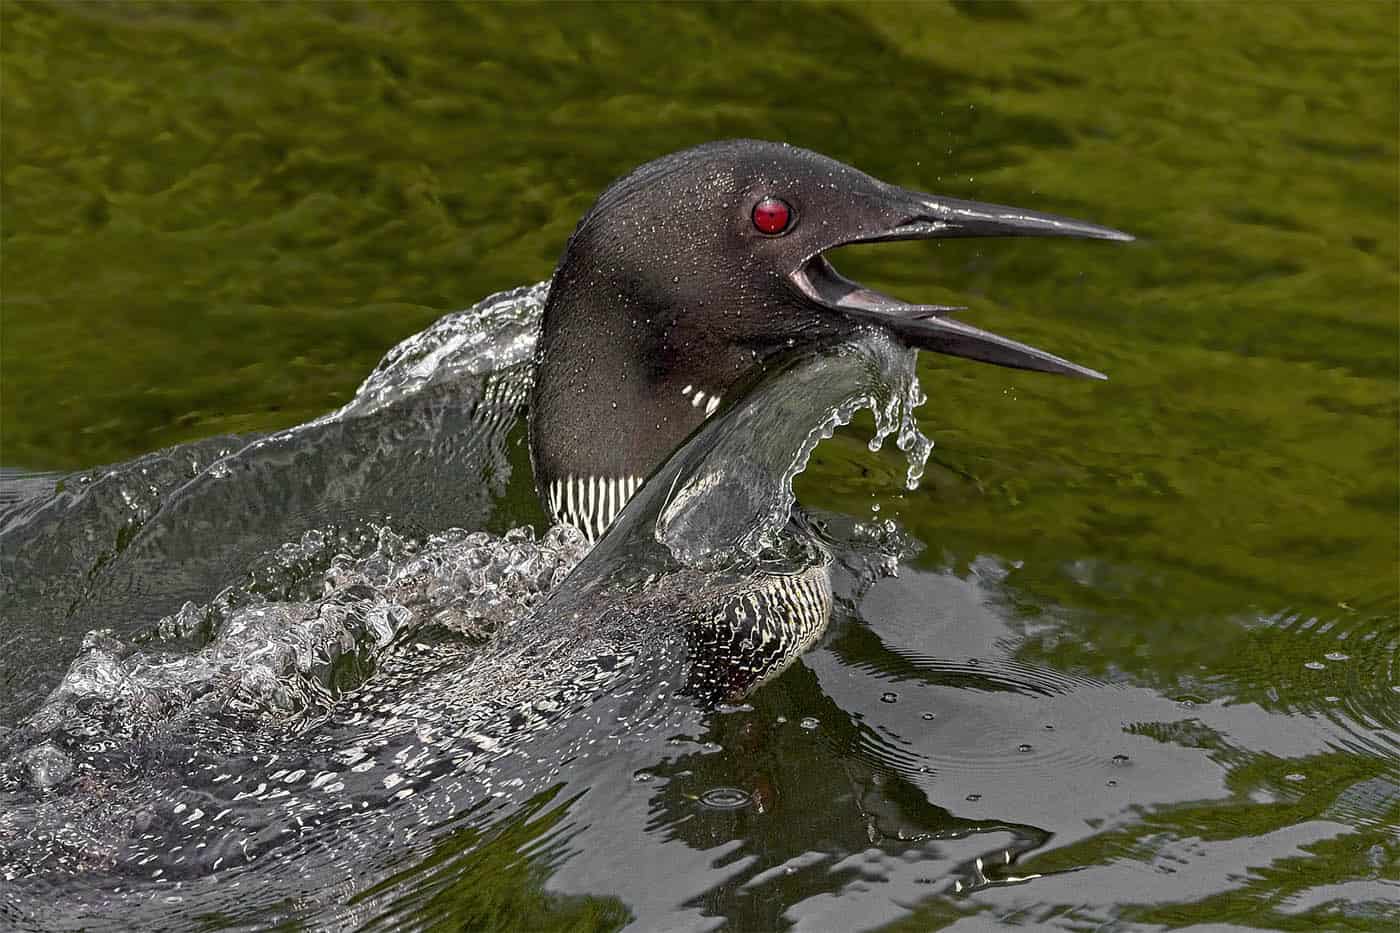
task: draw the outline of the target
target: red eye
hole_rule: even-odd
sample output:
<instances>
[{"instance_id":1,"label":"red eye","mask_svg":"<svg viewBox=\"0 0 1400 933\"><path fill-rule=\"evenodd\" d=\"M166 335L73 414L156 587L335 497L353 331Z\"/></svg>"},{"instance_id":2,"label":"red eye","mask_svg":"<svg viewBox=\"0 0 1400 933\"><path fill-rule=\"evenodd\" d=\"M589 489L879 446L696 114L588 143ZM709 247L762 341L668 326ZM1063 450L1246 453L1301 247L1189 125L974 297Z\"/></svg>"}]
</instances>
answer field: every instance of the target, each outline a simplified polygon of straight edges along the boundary
<instances>
[{"instance_id":1,"label":"red eye","mask_svg":"<svg viewBox=\"0 0 1400 933\"><path fill-rule=\"evenodd\" d=\"M758 202L752 213L753 224L761 232L768 235L778 235L784 233L790 225L792 213L788 204L780 199L769 197Z\"/></svg>"}]
</instances>

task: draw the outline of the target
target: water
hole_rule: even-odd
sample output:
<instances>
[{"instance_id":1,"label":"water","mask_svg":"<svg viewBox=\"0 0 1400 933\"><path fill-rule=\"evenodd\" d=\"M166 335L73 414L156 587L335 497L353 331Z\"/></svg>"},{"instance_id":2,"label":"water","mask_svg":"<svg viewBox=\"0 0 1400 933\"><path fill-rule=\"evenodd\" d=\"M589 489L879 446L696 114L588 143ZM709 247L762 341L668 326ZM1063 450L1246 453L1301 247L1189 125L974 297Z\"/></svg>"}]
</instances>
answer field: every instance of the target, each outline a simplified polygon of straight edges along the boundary
<instances>
[{"instance_id":1,"label":"water","mask_svg":"<svg viewBox=\"0 0 1400 933\"><path fill-rule=\"evenodd\" d=\"M178 925L458 923L480 928L722 926L738 929L972 926L991 917L1028 925L1156 928L1204 922L1275 928L1392 928L1400 899L1397 620L1397 36L1393 5L1289 8L957 5L804 9L355 7L3 8L4 445L6 524L0 743L23 752L0 819L7 871L0 916L22 928L142 920ZM1100 386L921 357L918 429L938 444L915 491L903 455L865 449L878 429L865 414L815 448L794 487L831 551L836 611L817 647L742 704L703 714L663 676L666 638L612 659L584 644L558 662L623 688L574 709L538 689L555 672L497 643L579 557L579 544L543 527L516 424L475 419L519 397L528 330L452 331L410 345L352 399L389 346L488 293L545 278L575 220L609 178L649 157L710 137L780 136L910 187L1067 212L1137 233L1131 247L1012 242L885 246L842 252L842 272L898 295L971 306L968 319L1109 372ZM741 510L627 558L683 564L758 514ZM78 677L114 700L44 704L76 659ZM31 734L36 711L58 709L65 733ZM141 458L117 478L94 466Z\"/></svg>"}]
</instances>

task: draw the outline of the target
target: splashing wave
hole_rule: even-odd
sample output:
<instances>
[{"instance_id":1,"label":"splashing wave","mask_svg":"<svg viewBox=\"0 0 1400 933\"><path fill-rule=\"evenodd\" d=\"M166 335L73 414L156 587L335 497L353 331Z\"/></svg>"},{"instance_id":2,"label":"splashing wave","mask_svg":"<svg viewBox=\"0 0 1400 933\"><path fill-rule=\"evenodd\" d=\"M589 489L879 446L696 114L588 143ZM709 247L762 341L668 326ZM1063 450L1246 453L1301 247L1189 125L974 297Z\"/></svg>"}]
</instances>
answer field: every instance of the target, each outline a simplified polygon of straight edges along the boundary
<instances>
[{"instance_id":1,"label":"splashing wave","mask_svg":"<svg viewBox=\"0 0 1400 933\"><path fill-rule=\"evenodd\" d=\"M317 821L342 827L313 838L339 873L379 847L373 827L457 817L499 790L492 768L551 730L566 730L511 787L539 789L559 763L679 716L685 623L748 573L789 574L832 561L823 542L791 533L793 482L817 444L864 407L875 412L878 442L895 435L915 483L930 449L911 413L922 400L911 352L877 331L774 372L724 418L713 419L659 470L592 553L575 529L556 526L537 539L528 524L541 518L519 442L534 336L548 286L542 284L496 295L404 341L389 353L346 406L314 422L260 438L217 438L68 479L51 499L26 499L0 517L4 583L15 586L17 639L62 660L47 696L0 739L0 875L12 880L50 878L53 872L138 866L151 879L194 877L279 847ZM349 830L337 822L351 793L358 806Z\"/></svg>"}]
</instances>

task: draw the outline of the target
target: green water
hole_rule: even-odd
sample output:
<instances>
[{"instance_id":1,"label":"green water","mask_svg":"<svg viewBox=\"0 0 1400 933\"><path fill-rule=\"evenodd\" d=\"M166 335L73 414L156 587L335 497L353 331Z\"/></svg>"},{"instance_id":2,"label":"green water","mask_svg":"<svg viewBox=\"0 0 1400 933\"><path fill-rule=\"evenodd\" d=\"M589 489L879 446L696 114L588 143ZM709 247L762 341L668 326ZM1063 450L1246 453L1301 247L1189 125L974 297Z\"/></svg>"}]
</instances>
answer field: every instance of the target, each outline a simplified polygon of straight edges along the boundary
<instances>
[{"instance_id":1,"label":"green water","mask_svg":"<svg viewBox=\"0 0 1400 933\"><path fill-rule=\"evenodd\" d=\"M843 273L904 297L970 305L966 319L1109 373L1106 385L1034 376L923 355L924 430L939 443L922 488L902 495L902 458L867 453L858 427L823 446L797 487L803 502L862 515L878 504L929 545L925 566L959 568L980 554L1001 555L1024 605L1073 608L1058 638L1023 645L1024 656L1057 669L1128 678L1165 694L1309 713L1338 701L1365 724L1397 722L1395 647L1400 635L1400 172L1400 9L1394 4L1017 4L745 6L164 5L36 6L0 5L0 250L0 465L58 470L111 462L186 439L299 424L342 403L393 342L497 289L546 279L575 221L609 179L654 156L708 139L757 135L814 148L902 186L1065 213L1136 233L1135 245L1017 242L880 245L838 255ZM1110 860L1157 832L1249 840L1337 810L1339 792L1374 775L1400 780L1395 758L1341 748L1302 762L1254 755L1230 769L1233 806L1183 804L1044 858L1038 870ZM1278 859L1230 895L1140 908L1130 919L1172 926L1203 920L1315 929L1319 915L1276 910L1291 894L1318 883L1400 878L1400 795L1345 836ZM1349 635L1350 665L1322 662ZM948 922L948 917L914 913L911 929ZM1288 794L1251 804L1265 786Z\"/></svg>"}]
</instances>

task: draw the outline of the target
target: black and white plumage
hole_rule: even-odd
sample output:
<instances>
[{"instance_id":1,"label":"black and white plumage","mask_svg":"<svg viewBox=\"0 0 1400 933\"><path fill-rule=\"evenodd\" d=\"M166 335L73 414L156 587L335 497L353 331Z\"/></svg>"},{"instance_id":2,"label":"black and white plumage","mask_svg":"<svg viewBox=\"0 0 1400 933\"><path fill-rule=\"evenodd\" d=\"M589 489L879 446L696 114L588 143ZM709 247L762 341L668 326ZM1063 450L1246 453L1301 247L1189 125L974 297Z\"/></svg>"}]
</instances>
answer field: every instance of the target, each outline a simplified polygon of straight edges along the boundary
<instances>
[{"instance_id":1,"label":"black and white plumage","mask_svg":"<svg viewBox=\"0 0 1400 933\"><path fill-rule=\"evenodd\" d=\"M639 476L584 476L568 475L550 480L545 489L545 502L552 518L578 528L591 541L597 541L641 485L644 479Z\"/></svg>"},{"instance_id":2,"label":"black and white plumage","mask_svg":"<svg viewBox=\"0 0 1400 933\"><path fill-rule=\"evenodd\" d=\"M690 653L688 679L692 692L714 700L738 698L778 675L822 636L831 614L833 596L827 563L820 563L791 574L766 575L720 587L707 594L709 610L685 631Z\"/></svg>"}]
</instances>

